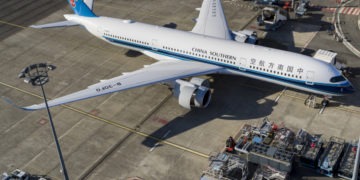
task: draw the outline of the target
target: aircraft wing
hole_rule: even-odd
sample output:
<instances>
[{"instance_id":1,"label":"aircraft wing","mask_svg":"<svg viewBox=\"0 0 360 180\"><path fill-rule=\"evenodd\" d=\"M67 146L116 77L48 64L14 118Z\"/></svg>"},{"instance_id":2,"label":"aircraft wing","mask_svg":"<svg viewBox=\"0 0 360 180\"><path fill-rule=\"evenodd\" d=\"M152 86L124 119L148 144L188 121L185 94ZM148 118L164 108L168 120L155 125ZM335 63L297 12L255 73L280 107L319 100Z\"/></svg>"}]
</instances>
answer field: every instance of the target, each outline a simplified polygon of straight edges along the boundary
<instances>
[{"instance_id":1,"label":"aircraft wing","mask_svg":"<svg viewBox=\"0 0 360 180\"><path fill-rule=\"evenodd\" d=\"M156 83L169 81L187 77L195 76L199 75L215 73L222 70L223 68L218 66L195 62L189 61L176 61L173 60L169 61L161 61L144 67L144 68L128 73L123 73L123 75L107 80L103 80L99 83L90 86L86 89L61 97L48 101L49 107L55 106L94 97L116 92L138 87L144 86ZM42 109L46 107L44 103L40 104L33 105L26 107L19 107L7 99L4 99L9 103L15 106L24 110L35 110Z\"/></svg>"},{"instance_id":2,"label":"aircraft wing","mask_svg":"<svg viewBox=\"0 0 360 180\"><path fill-rule=\"evenodd\" d=\"M196 21L196 24L191 32L195 33L225 39L232 39L227 23L222 6L221 1L219 0L204 0L200 9L200 13L199 16Z\"/></svg>"}]
</instances>

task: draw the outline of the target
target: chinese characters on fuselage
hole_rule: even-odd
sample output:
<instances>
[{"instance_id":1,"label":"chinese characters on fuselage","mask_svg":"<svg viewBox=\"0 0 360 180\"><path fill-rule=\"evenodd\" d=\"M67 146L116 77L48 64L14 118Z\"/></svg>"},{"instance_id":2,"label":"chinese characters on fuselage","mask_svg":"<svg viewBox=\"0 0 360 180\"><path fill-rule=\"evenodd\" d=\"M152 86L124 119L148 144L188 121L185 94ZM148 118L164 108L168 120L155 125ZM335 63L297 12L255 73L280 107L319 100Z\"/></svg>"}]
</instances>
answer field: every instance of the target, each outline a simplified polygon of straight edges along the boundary
<instances>
[{"instance_id":1,"label":"chinese characters on fuselage","mask_svg":"<svg viewBox=\"0 0 360 180\"><path fill-rule=\"evenodd\" d=\"M257 67L262 67L266 68L270 70L282 71L288 73L296 73L301 74L305 71L302 68L298 67L290 66L286 66L282 64L276 64L272 62L267 63L263 60L258 60L254 58L251 58L250 61L250 65L259 66Z\"/></svg>"}]
</instances>

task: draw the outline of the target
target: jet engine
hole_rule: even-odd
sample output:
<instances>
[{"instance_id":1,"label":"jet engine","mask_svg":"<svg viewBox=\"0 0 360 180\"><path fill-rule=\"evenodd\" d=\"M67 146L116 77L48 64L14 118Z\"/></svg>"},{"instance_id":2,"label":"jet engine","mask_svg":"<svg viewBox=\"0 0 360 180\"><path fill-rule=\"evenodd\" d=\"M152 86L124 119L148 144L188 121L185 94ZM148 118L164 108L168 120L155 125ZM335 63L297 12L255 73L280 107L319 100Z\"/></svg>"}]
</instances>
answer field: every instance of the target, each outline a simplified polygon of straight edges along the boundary
<instances>
[{"instance_id":1,"label":"jet engine","mask_svg":"<svg viewBox=\"0 0 360 180\"><path fill-rule=\"evenodd\" d=\"M206 108L210 102L211 98L211 91L209 87L209 81L205 79L199 78L193 78L188 82L189 81L180 80L180 79L173 82L171 86L173 86L173 90L175 98L177 98L180 105L185 108L189 109L196 108Z\"/></svg>"}]
</instances>

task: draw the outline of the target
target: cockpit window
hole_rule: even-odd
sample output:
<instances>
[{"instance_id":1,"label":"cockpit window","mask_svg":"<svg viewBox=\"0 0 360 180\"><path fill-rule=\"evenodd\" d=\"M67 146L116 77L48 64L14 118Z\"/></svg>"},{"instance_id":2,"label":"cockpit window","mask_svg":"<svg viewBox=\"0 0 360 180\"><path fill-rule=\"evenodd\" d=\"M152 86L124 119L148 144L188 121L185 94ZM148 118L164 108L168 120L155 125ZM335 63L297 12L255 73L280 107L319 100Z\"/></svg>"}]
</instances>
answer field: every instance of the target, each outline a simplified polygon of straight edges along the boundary
<instances>
[{"instance_id":1,"label":"cockpit window","mask_svg":"<svg viewBox=\"0 0 360 180\"><path fill-rule=\"evenodd\" d=\"M342 76L337 76L332 78L331 77L330 82L334 83L343 81L347 80Z\"/></svg>"}]
</instances>

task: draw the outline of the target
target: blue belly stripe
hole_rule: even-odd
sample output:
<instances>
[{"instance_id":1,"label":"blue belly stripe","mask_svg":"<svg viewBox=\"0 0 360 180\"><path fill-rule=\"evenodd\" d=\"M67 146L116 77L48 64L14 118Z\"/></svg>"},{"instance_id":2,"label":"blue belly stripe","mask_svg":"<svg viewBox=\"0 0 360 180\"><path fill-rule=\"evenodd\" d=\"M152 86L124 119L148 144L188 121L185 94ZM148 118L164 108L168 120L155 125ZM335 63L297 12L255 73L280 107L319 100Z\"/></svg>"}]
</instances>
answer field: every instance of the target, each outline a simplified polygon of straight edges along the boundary
<instances>
[{"instance_id":1,"label":"blue belly stripe","mask_svg":"<svg viewBox=\"0 0 360 180\"><path fill-rule=\"evenodd\" d=\"M212 61L204 59L183 54L176 53L169 51L165 50L134 43L103 36L106 39L111 42L140 49L150 51L157 54L164 55L175 58L183 60L190 60L220 66L232 70L241 72L246 73L257 76L270 79L279 81L290 84L299 86L305 88L323 92L335 95L353 93L342 87L336 87L336 85L315 83L312 85L308 85L305 81L297 80L265 73L256 71L251 69L247 69L244 71L240 70L237 66Z\"/></svg>"}]
</instances>

